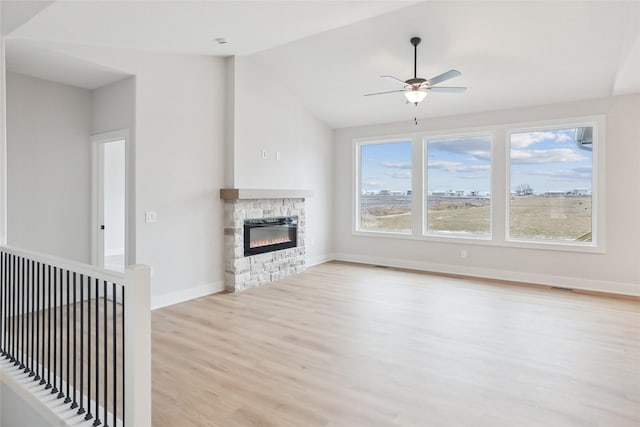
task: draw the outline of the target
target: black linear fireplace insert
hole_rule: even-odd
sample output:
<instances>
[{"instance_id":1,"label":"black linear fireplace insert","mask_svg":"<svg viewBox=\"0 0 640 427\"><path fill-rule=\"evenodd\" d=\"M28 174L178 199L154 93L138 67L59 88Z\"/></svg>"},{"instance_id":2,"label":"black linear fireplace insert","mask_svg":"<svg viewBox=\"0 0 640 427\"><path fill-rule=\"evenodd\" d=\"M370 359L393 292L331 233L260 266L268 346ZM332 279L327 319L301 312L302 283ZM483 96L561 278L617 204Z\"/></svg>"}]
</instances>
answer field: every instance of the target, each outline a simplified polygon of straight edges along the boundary
<instances>
[{"instance_id":1,"label":"black linear fireplace insert","mask_svg":"<svg viewBox=\"0 0 640 427\"><path fill-rule=\"evenodd\" d=\"M297 236L298 216L290 216L288 217L279 217L256 219L246 219L244 222L244 256L248 256L290 248L297 247Z\"/></svg>"}]
</instances>

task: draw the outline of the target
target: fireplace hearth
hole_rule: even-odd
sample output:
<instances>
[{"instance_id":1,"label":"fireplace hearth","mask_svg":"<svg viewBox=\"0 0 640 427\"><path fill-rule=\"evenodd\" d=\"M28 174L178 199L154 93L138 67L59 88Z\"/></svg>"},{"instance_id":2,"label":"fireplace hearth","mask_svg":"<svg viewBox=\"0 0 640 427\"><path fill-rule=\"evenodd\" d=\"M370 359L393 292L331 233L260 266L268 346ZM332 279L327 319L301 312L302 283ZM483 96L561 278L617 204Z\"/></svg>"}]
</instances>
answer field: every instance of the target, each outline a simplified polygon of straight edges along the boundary
<instances>
[{"instance_id":1,"label":"fireplace hearth","mask_svg":"<svg viewBox=\"0 0 640 427\"><path fill-rule=\"evenodd\" d=\"M290 216L288 217L260 218L244 220L244 257L270 252L297 247L297 240L298 216Z\"/></svg>"}]
</instances>

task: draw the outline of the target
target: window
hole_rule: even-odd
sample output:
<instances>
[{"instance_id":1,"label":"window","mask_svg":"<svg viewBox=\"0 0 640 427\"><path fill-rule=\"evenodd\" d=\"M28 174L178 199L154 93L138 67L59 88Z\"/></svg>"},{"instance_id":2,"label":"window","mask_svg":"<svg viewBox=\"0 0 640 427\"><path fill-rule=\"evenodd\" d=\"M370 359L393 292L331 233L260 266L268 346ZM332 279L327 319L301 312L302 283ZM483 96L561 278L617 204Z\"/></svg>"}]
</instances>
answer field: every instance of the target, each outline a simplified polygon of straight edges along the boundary
<instances>
[{"instance_id":1,"label":"window","mask_svg":"<svg viewBox=\"0 0 640 427\"><path fill-rule=\"evenodd\" d=\"M357 230L370 231L404 233L411 233L412 227L412 214L411 210L412 198L412 141L400 141L376 143L363 143L358 145L359 155L359 212Z\"/></svg>"},{"instance_id":2,"label":"window","mask_svg":"<svg viewBox=\"0 0 640 427\"><path fill-rule=\"evenodd\" d=\"M604 196L605 115L514 125L500 124L463 130L423 132L396 136L352 140L354 176L352 221L354 234L393 238L564 251L602 253L605 248L604 223L606 206Z\"/></svg>"},{"instance_id":3,"label":"window","mask_svg":"<svg viewBox=\"0 0 640 427\"><path fill-rule=\"evenodd\" d=\"M486 135L438 138L427 138L425 142L426 168L425 174L426 218L426 234L453 235L490 238L491 229L491 136Z\"/></svg>"},{"instance_id":4,"label":"window","mask_svg":"<svg viewBox=\"0 0 640 427\"><path fill-rule=\"evenodd\" d=\"M510 202L509 235L512 240L559 242L592 245L594 206L592 202L593 188L593 164L594 126L581 126L579 127L565 127L523 132L511 132L509 137L510 149Z\"/></svg>"}]
</instances>

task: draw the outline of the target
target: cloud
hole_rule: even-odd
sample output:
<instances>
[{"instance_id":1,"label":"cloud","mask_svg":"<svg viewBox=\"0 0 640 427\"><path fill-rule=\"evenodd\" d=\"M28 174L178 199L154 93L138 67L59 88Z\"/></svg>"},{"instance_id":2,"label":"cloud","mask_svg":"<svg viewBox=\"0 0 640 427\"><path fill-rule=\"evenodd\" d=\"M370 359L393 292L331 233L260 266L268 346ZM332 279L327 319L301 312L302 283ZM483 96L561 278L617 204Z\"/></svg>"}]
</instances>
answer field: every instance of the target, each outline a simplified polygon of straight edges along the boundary
<instances>
[{"instance_id":1,"label":"cloud","mask_svg":"<svg viewBox=\"0 0 640 427\"><path fill-rule=\"evenodd\" d=\"M578 180L582 181L587 180L591 180L592 176L592 172L591 168L579 167L579 168L555 170L538 170L528 171L527 174L539 176L543 176L551 178L555 180Z\"/></svg>"},{"instance_id":2,"label":"cloud","mask_svg":"<svg viewBox=\"0 0 640 427\"><path fill-rule=\"evenodd\" d=\"M381 165L387 168L406 169L411 169L413 165L409 162L382 162Z\"/></svg>"},{"instance_id":3,"label":"cloud","mask_svg":"<svg viewBox=\"0 0 640 427\"><path fill-rule=\"evenodd\" d=\"M491 156L491 138L488 136L478 136L474 137L465 137L428 140L427 150L434 150L443 151L456 154L461 154L470 156L474 159L483 160L490 160Z\"/></svg>"},{"instance_id":4,"label":"cloud","mask_svg":"<svg viewBox=\"0 0 640 427\"><path fill-rule=\"evenodd\" d=\"M458 173L471 172L477 172L486 171L490 170L490 165L466 165L461 162L450 161L440 160L428 160L428 168L435 169L440 169L444 170L448 172Z\"/></svg>"},{"instance_id":5,"label":"cloud","mask_svg":"<svg viewBox=\"0 0 640 427\"><path fill-rule=\"evenodd\" d=\"M586 160L588 158L573 149L563 148L557 148L559 149L539 150L511 150L511 162L514 164L531 164L575 162Z\"/></svg>"},{"instance_id":6,"label":"cloud","mask_svg":"<svg viewBox=\"0 0 640 427\"><path fill-rule=\"evenodd\" d=\"M521 148L525 148L529 146L540 142L547 141L558 142L556 143L571 141L575 139L567 132L569 131L546 131L536 132L516 133L511 135L511 147L516 149Z\"/></svg>"},{"instance_id":7,"label":"cloud","mask_svg":"<svg viewBox=\"0 0 640 427\"><path fill-rule=\"evenodd\" d=\"M464 165L460 162L449 161L439 160L429 160L428 162L428 166L429 168L451 170L455 168Z\"/></svg>"},{"instance_id":8,"label":"cloud","mask_svg":"<svg viewBox=\"0 0 640 427\"><path fill-rule=\"evenodd\" d=\"M384 182L373 180L366 180L362 182L362 187L369 189L377 188L381 188L386 185L385 184Z\"/></svg>"},{"instance_id":9,"label":"cloud","mask_svg":"<svg viewBox=\"0 0 640 427\"><path fill-rule=\"evenodd\" d=\"M411 177L411 171L408 171L405 170L401 171L387 172L384 174L393 178L402 179L410 179Z\"/></svg>"},{"instance_id":10,"label":"cloud","mask_svg":"<svg viewBox=\"0 0 640 427\"><path fill-rule=\"evenodd\" d=\"M485 174L467 174L465 175L461 175L458 177L462 179L475 180L482 179L486 179L487 175Z\"/></svg>"}]
</instances>

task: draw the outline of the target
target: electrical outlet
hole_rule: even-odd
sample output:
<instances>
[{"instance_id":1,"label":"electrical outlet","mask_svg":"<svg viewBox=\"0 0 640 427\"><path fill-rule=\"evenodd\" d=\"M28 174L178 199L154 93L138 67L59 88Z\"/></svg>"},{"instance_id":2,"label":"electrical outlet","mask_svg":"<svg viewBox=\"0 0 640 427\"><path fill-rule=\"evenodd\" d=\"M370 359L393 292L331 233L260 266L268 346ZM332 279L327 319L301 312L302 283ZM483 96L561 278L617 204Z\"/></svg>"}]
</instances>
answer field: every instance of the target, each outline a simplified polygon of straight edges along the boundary
<instances>
[{"instance_id":1,"label":"electrical outlet","mask_svg":"<svg viewBox=\"0 0 640 427\"><path fill-rule=\"evenodd\" d=\"M276 154L276 160L279 161L281 157L281 155L279 151L277 151Z\"/></svg>"},{"instance_id":2,"label":"electrical outlet","mask_svg":"<svg viewBox=\"0 0 640 427\"><path fill-rule=\"evenodd\" d=\"M460 257L464 259L466 259L468 255L467 251L466 249L462 249L460 252Z\"/></svg>"},{"instance_id":3,"label":"electrical outlet","mask_svg":"<svg viewBox=\"0 0 640 427\"><path fill-rule=\"evenodd\" d=\"M263 160L266 160L267 158L267 150L265 149L264 148L261 152L261 156Z\"/></svg>"}]
</instances>

